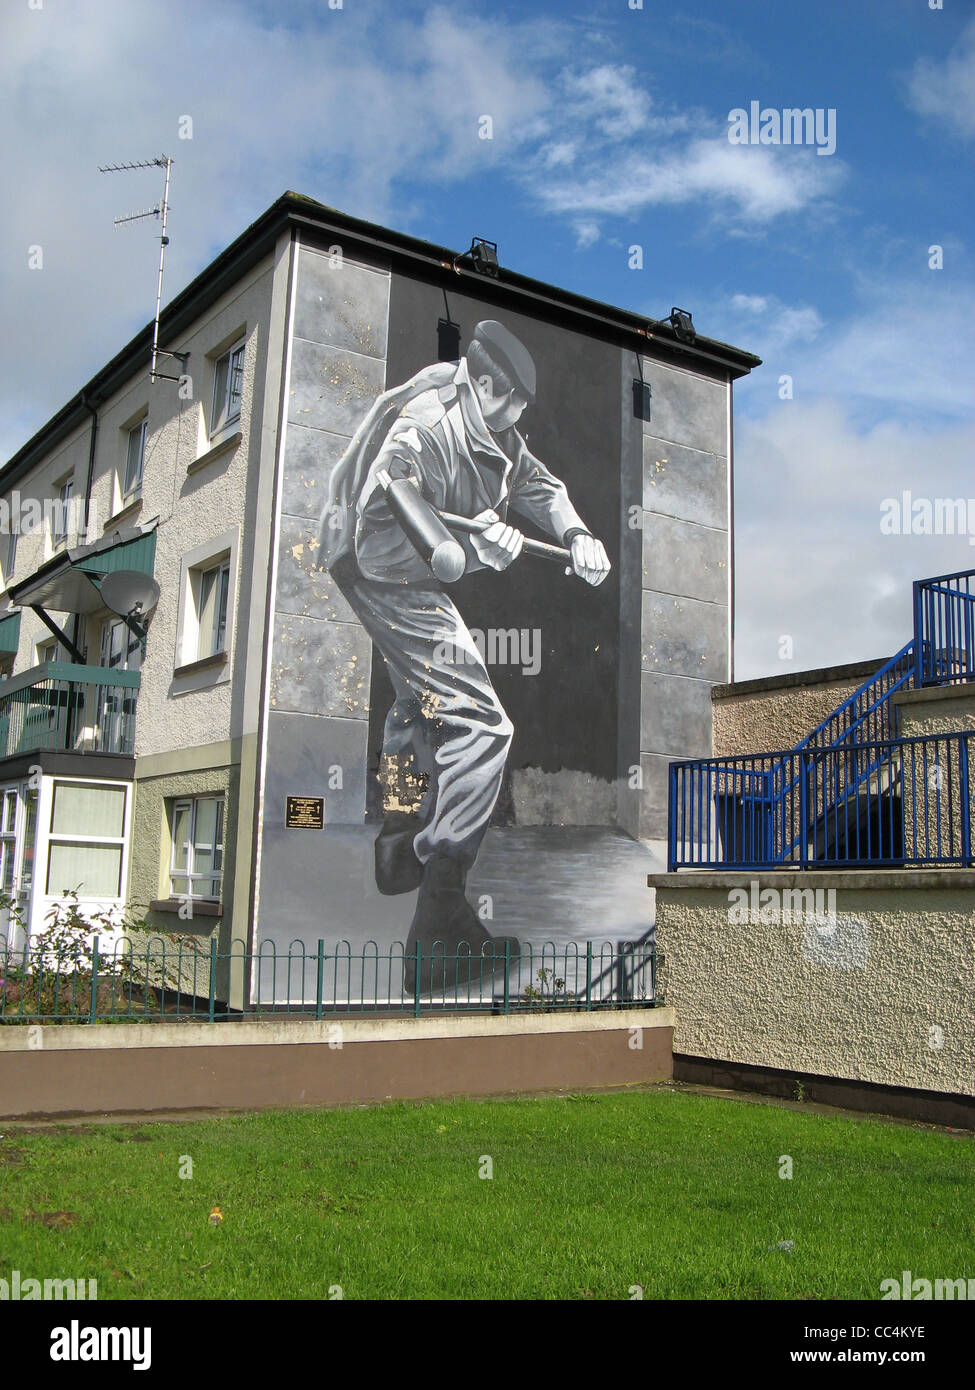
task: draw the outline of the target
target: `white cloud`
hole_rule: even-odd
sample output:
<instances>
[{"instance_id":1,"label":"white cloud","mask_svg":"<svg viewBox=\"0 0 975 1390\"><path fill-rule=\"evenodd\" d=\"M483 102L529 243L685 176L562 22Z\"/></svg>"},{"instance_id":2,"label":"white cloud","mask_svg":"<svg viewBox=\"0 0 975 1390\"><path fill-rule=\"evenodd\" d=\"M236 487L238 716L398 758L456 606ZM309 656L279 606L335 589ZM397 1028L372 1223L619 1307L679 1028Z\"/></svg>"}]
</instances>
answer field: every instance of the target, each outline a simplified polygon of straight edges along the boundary
<instances>
[{"instance_id":1,"label":"white cloud","mask_svg":"<svg viewBox=\"0 0 975 1390\"><path fill-rule=\"evenodd\" d=\"M971 461L975 447L975 426L962 425L933 430L891 420L864 432L836 400L782 402L761 419L740 419L736 432L736 679L892 656L912 636L911 580L975 565L975 549L965 536L884 535L880 528L882 502L907 490L915 497L975 498ZM793 638L793 659L779 660L779 638Z\"/></svg>"},{"instance_id":2,"label":"white cloud","mask_svg":"<svg viewBox=\"0 0 975 1390\"><path fill-rule=\"evenodd\" d=\"M727 332L730 341L747 343L750 350L761 356L766 363L779 352L798 343L808 343L816 339L824 326L821 316L814 307L806 305L786 305L774 295L751 295L736 292L729 301L729 311L723 321L731 326L721 332Z\"/></svg>"},{"instance_id":3,"label":"white cloud","mask_svg":"<svg viewBox=\"0 0 975 1390\"><path fill-rule=\"evenodd\" d=\"M768 303L767 297L740 293L736 293L731 300L732 309L744 311L751 314L764 312Z\"/></svg>"},{"instance_id":4,"label":"white cloud","mask_svg":"<svg viewBox=\"0 0 975 1390\"><path fill-rule=\"evenodd\" d=\"M638 86L633 67L605 64L581 73L567 73L564 78L565 95L573 108L573 118L586 120L605 134L617 139L632 136L645 128L649 124L650 96Z\"/></svg>"},{"instance_id":5,"label":"white cloud","mask_svg":"<svg viewBox=\"0 0 975 1390\"><path fill-rule=\"evenodd\" d=\"M581 250L587 249L598 241L601 235L599 224L595 221L582 219L576 222L574 226L577 247Z\"/></svg>"},{"instance_id":6,"label":"white cloud","mask_svg":"<svg viewBox=\"0 0 975 1390\"><path fill-rule=\"evenodd\" d=\"M869 416L905 419L909 422L970 419L975 401L971 365L975 358L975 322L970 283L944 282L937 272L924 272L927 278L901 278L860 284L855 310L846 317L833 336L814 351L796 353L795 370L796 389L811 394L842 394Z\"/></svg>"},{"instance_id":7,"label":"white cloud","mask_svg":"<svg viewBox=\"0 0 975 1390\"><path fill-rule=\"evenodd\" d=\"M739 343L763 357L763 367L737 389L746 410L754 410L758 401L775 399L780 374L791 376L795 400L838 399L863 428L888 418L916 424L926 420L934 429L971 418L975 404L975 388L970 364L975 360L975 316L971 313L972 289L969 279L945 280L941 272L922 271L914 275L899 274L881 277L859 275L842 318L826 322L815 305L785 304L775 296L735 293L727 302L715 302L706 330L722 340Z\"/></svg>"},{"instance_id":8,"label":"white cloud","mask_svg":"<svg viewBox=\"0 0 975 1390\"><path fill-rule=\"evenodd\" d=\"M816 160L814 150L763 146L732 146L725 137L695 138L677 150L666 149L657 154L627 149L607 159L604 151L591 149L570 177L555 176L535 187L546 209L561 213L572 211L605 216L632 216L655 204L695 203L717 207L748 224L763 224L776 217L819 206L834 195L846 174L846 167L835 160Z\"/></svg>"},{"instance_id":9,"label":"white cloud","mask_svg":"<svg viewBox=\"0 0 975 1390\"><path fill-rule=\"evenodd\" d=\"M975 18L967 26L952 51L942 63L926 57L917 60L909 81L909 103L918 113L942 122L955 134L964 138L975 137Z\"/></svg>"},{"instance_id":10,"label":"white cloud","mask_svg":"<svg viewBox=\"0 0 975 1390\"><path fill-rule=\"evenodd\" d=\"M850 309L839 322L825 323L812 305L785 305L773 295L735 293L722 311L735 336L765 357L764 366L736 387L736 673L739 679L893 655L911 636L911 581L919 577L975 567L975 548L966 536L885 535L880 531L881 503L908 490L915 498L975 498L972 361L975 357L975 326L968 308L971 298L955 284L945 286L932 271L927 281L919 276L857 281ZM794 399L778 400L779 373L793 376ZM779 660L779 637L793 637L792 661Z\"/></svg>"}]
</instances>

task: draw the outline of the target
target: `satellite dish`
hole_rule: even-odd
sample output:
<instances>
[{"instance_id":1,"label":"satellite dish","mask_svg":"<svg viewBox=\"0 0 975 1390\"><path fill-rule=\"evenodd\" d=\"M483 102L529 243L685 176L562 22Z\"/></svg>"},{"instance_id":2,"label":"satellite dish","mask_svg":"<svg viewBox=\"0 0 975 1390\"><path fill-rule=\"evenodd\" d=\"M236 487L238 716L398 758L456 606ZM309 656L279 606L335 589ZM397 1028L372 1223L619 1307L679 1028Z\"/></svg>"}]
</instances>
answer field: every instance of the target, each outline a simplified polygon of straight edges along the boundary
<instances>
[{"instance_id":1,"label":"satellite dish","mask_svg":"<svg viewBox=\"0 0 975 1390\"><path fill-rule=\"evenodd\" d=\"M157 605L160 594L160 585L150 576L136 570L120 570L104 575L100 589L101 597L108 608L121 616L145 616Z\"/></svg>"}]
</instances>

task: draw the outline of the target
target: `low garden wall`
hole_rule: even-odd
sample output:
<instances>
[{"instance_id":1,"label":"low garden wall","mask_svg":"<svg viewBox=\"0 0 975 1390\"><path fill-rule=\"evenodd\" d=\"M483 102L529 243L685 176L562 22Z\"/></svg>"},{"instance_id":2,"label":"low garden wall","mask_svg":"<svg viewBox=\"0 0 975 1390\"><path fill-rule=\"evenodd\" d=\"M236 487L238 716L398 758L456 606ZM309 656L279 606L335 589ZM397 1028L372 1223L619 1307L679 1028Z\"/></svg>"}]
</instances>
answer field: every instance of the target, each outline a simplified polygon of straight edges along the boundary
<instances>
[{"instance_id":1,"label":"low garden wall","mask_svg":"<svg viewBox=\"0 0 975 1390\"><path fill-rule=\"evenodd\" d=\"M674 1053L707 1060L961 1096L975 1096L975 871L960 869L780 872L688 872L649 876L655 890L659 988L676 1015Z\"/></svg>"},{"instance_id":2,"label":"low garden wall","mask_svg":"<svg viewBox=\"0 0 975 1390\"><path fill-rule=\"evenodd\" d=\"M673 1009L658 1007L582 1012L396 1019L357 1018L209 1023L14 1025L0 1027L0 1118L320 1106L436 1097L609 1088L668 1080L672 1077Z\"/></svg>"}]
</instances>

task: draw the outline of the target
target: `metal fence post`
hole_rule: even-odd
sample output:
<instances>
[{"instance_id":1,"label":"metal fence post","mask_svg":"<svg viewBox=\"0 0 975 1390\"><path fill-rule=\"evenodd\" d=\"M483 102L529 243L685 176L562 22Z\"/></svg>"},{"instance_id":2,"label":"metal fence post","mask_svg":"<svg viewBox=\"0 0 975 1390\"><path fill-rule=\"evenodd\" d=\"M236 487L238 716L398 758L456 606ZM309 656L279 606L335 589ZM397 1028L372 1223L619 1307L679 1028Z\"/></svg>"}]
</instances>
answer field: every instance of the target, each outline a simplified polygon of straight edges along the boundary
<instances>
[{"instance_id":1,"label":"metal fence post","mask_svg":"<svg viewBox=\"0 0 975 1390\"><path fill-rule=\"evenodd\" d=\"M317 981L316 1004L316 1019L321 1020L323 1012L323 983L324 961L324 939L318 939L317 946Z\"/></svg>"},{"instance_id":2,"label":"metal fence post","mask_svg":"<svg viewBox=\"0 0 975 1390\"><path fill-rule=\"evenodd\" d=\"M417 940L415 948L414 1013L414 1017L420 1017L421 1010L420 1005L422 952L421 943Z\"/></svg>"},{"instance_id":3,"label":"metal fence post","mask_svg":"<svg viewBox=\"0 0 975 1390\"><path fill-rule=\"evenodd\" d=\"M971 829L971 814L969 768L968 735L962 734L959 738L960 800L961 826L961 845L963 861L966 865L972 863Z\"/></svg>"},{"instance_id":4,"label":"metal fence post","mask_svg":"<svg viewBox=\"0 0 975 1390\"><path fill-rule=\"evenodd\" d=\"M505 937L505 944L504 967L504 1011L505 1015L510 1014L510 938Z\"/></svg>"},{"instance_id":5,"label":"metal fence post","mask_svg":"<svg viewBox=\"0 0 975 1390\"><path fill-rule=\"evenodd\" d=\"M591 993L593 956L592 955L592 944L591 940L587 940L586 957L586 1009L591 1010L592 1006Z\"/></svg>"},{"instance_id":6,"label":"metal fence post","mask_svg":"<svg viewBox=\"0 0 975 1390\"><path fill-rule=\"evenodd\" d=\"M92 954L91 993L89 1016L89 1022L93 1024L96 1020L97 991L98 987L99 943L99 938L97 934L93 937Z\"/></svg>"},{"instance_id":7,"label":"metal fence post","mask_svg":"<svg viewBox=\"0 0 975 1390\"><path fill-rule=\"evenodd\" d=\"M673 761L668 767L668 872L676 871L678 854L677 845L677 806L678 792L677 769Z\"/></svg>"},{"instance_id":8,"label":"metal fence post","mask_svg":"<svg viewBox=\"0 0 975 1390\"><path fill-rule=\"evenodd\" d=\"M214 1022L215 1014L216 973L217 959L217 941L214 936L210 942L209 1000L208 1015L210 1023Z\"/></svg>"}]
</instances>

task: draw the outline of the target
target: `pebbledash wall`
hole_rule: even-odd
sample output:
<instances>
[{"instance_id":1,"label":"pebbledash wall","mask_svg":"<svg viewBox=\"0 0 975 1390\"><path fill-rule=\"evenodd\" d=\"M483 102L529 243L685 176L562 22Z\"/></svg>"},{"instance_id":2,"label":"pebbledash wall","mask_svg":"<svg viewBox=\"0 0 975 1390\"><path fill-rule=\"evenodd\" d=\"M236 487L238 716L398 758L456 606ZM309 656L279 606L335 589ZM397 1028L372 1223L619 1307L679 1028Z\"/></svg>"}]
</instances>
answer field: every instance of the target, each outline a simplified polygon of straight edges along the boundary
<instances>
[{"instance_id":1,"label":"pebbledash wall","mask_svg":"<svg viewBox=\"0 0 975 1390\"><path fill-rule=\"evenodd\" d=\"M692 1079L721 1079L744 1067L746 1085L765 1070L829 1080L834 1089L820 1092L828 1100L840 1081L904 1090L898 1102L904 1113L943 1119L946 1113L927 1092L943 1097L975 1098L975 870L927 868L791 872L683 872L649 876L655 892L660 981L668 1004L675 1008L675 1074ZM900 692L895 698L899 734L913 738L975 729L975 702L969 685ZM843 1099L862 1108L872 1101L853 1089ZM948 792L960 811L954 770ZM912 824L910 803L905 803L905 825ZM889 1110L889 1096L873 1106Z\"/></svg>"},{"instance_id":2,"label":"pebbledash wall","mask_svg":"<svg viewBox=\"0 0 975 1390\"><path fill-rule=\"evenodd\" d=\"M868 661L725 684L716 684L711 691L713 719L713 752L715 757L734 757L792 749L863 683L886 663L886 657L873 662Z\"/></svg>"}]
</instances>

